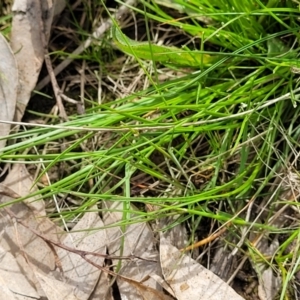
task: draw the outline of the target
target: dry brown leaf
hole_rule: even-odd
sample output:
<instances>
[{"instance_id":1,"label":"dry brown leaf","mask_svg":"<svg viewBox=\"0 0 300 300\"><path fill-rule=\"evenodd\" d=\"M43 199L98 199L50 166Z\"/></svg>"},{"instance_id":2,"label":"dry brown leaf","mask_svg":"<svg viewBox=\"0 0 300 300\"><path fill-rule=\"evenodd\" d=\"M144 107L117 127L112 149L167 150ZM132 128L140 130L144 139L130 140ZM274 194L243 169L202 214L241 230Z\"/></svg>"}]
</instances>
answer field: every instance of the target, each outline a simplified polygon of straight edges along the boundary
<instances>
[{"instance_id":1,"label":"dry brown leaf","mask_svg":"<svg viewBox=\"0 0 300 300\"><path fill-rule=\"evenodd\" d=\"M37 81L44 59L44 49L47 45L43 45L43 29L45 28L46 36L44 40L48 40L54 10L53 1L45 0L15 0L12 8L13 14L11 37L10 43L18 65L19 79L20 87L18 91L16 112L15 117L15 121L21 121L23 115L26 107Z\"/></svg>"},{"instance_id":2,"label":"dry brown leaf","mask_svg":"<svg viewBox=\"0 0 300 300\"><path fill-rule=\"evenodd\" d=\"M23 295L31 299L39 299L39 296L36 290L32 286L26 276L24 272L25 270L21 268L15 258L11 253L6 251L0 246L0 276L2 279L0 285L3 287L7 287L13 294L18 295Z\"/></svg>"},{"instance_id":3,"label":"dry brown leaf","mask_svg":"<svg viewBox=\"0 0 300 300\"><path fill-rule=\"evenodd\" d=\"M2 194L7 194L5 195L14 198L28 196L29 194L37 191L37 189L34 185L34 182L31 176L28 172L26 166L23 164L14 164L10 171L8 176L5 181L2 185ZM45 202L40 198L37 202L37 197L33 198L29 198L24 201L27 205L27 206L31 208L34 213L38 214L39 217L46 216L45 207ZM15 195L11 194L10 196L8 193L9 191L6 192L5 189L10 189Z\"/></svg>"},{"instance_id":4,"label":"dry brown leaf","mask_svg":"<svg viewBox=\"0 0 300 300\"><path fill-rule=\"evenodd\" d=\"M262 273L259 277L258 295L261 300L274 300L277 295L280 289L281 285L281 280L280 278L275 276L274 272L271 267L270 267L260 272Z\"/></svg>"},{"instance_id":5,"label":"dry brown leaf","mask_svg":"<svg viewBox=\"0 0 300 300\"><path fill-rule=\"evenodd\" d=\"M166 291L175 298L175 295L173 291L163 278L155 274L151 274L153 275L150 275L152 279L153 278L160 286L162 286L165 291Z\"/></svg>"},{"instance_id":6,"label":"dry brown leaf","mask_svg":"<svg viewBox=\"0 0 300 300\"><path fill-rule=\"evenodd\" d=\"M13 190L2 184L0 184L0 194L3 195L7 196L11 198L16 199L20 197L19 194L15 193Z\"/></svg>"},{"instance_id":7,"label":"dry brown leaf","mask_svg":"<svg viewBox=\"0 0 300 300\"><path fill-rule=\"evenodd\" d=\"M54 13L54 17L59 16L65 8L66 6L66 1L64 0L56 0L56 1L54 0L54 6L55 4Z\"/></svg>"},{"instance_id":8,"label":"dry brown leaf","mask_svg":"<svg viewBox=\"0 0 300 300\"><path fill-rule=\"evenodd\" d=\"M12 51L10 47L1 33L0 35L0 97L0 103L1 107L0 114L0 120L5 121L11 121L13 120L16 104L18 85L18 74L16 62ZM10 125L6 124L0 123L0 137L7 136L10 130ZM0 150L6 145L6 140L0 140Z\"/></svg>"},{"instance_id":9,"label":"dry brown leaf","mask_svg":"<svg viewBox=\"0 0 300 300\"><path fill-rule=\"evenodd\" d=\"M188 236L186 228L184 224L185 223L181 223L176 226L168 226L176 222L177 217L179 216L172 216L167 218L163 218L158 221L158 229L161 230L164 228L169 227L167 226L172 227L168 230L163 232L164 237L174 246L180 249L185 248L188 242Z\"/></svg>"},{"instance_id":10,"label":"dry brown leaf","mask_svg":"<svg viewBox=\"0 0 300 300\"><path fill-rule=\"evenodd\" d=\"M161 234L160 249L160 258L163 274L165 279L172 289L175 295L178 300L208 300L206 299L215 300L225 300L229 299L234 300L242 300L243 298L234 291L231 287L210 271L182 252L175 247L168 243L166 239Z\"/></svg>"},{"instance_id":11,"label":"dry brown leaf","mask_svg":"<svg viewBox=\"0 0 300 300\"><path fill-rule=\"evenodd\" d=\"M126 232L124 233L119 227L115 227L106 229L109 241L108 244L108 250L111 255L121 255L121 250L122 238L124 235L124 245L122 255L126 256L133 255L153 260L158 259L158 253L155 247L155 241L153 233L146 223L132 224L126 227ZM141 260L137 260L133 261L122 261L122 267L118 273L122 275L140 282L145 278L149 279L143 281L143 285L151 287L155 290L160 290L159 285L151 277L147 277L151 274L156 274L161 275L161 271L158 262ZM105 225L110 225L114 224L122 219L122 212L123 204L119 202L104 202L111 210L117 210L114 212L108 212L103 215L103 221ZM132 288L132 285L117 277L117 282L122 299L134 299L138 300L143 298L138 290L135 293ZM148 299L157 299L154 294L153 297ZM133 205L130 209L134 209ZM118 261L114 261L114 263L118 263Z\"/></svg>"},{"instance_id":12,"label":"dry brown leaf","mask_svg":"<svg viewBox=\"0 0 300 300\"><path fill-rule=\"evenodd\" d=\"M65 282L59 281L49 276L46 276L38 272L34 272L39 281L41 286L43 289L47 297L47 300L82 300L74 295L74 287Z\"/></svg>"},{"instance_id":13,"label":"dry brown leaf","mask_svg":"<svg viewBox=\"0 0 300 300\"><path fill-rule=\"evenodd\" d=\"M136 295L140 295L138 299L149 300L170 300L174 299L169 296L158 290L152 288L134 280L132 280L123 276L119 276L120 279L127 283L131 286L131 295L129 292L128 295L124 296L124 294L121 294L122 299L129 300L137 300ZM135 288L136 292L136 293L132 290L133 286Z\"/></svg>"},{"instance_id":14,"label":"dry brown leaf","mask_svg":"<svg viewBox=\"0 0 300 300\"><path fill-rule=\"evenodd\" d=\"M33 267L41 269L43 272L48 273L55 269L55 262L53 254L47 244L33 234L27 229L20 225L15 223L6 213L5 211L1 211L0 226L1 237L0 243L4 250L12 255L17 261L31 284L36 287L37 291L40 296L44 295L43 291L40 288L33 272ZM32 214L28 209L25 204L20 203L15 210L15 205L10 208L17 214L22 217L29 226L33 227L33 226L37 227L38 225Z\"/></svg>"},{"instance_id":15,"label":"dry brown leaf","mask_svg":"<svg viewBox=\"0 0 300 300\"><path fill-rule=\"evenodd\" d=\"M59 247L57 251L64 274L64 276L68 283L73 286L74 289L73 294L81 300L88 299L98 282L101 271L97 268L86 261L85 259L78 255L65 250ZM76 225L73 229L74 233L66 233L62 243L67 246L79 250L106 254L106 243L107 243L105 230L92 230L95 228L103 227L103 224L97 212L87 212ZM104 262L104 257L88 256L88 258L96 264L102 266Z\"/></svg>"},{"instance_id":16,"label":"dry brown leaf","mask_svg":"<svg viewBox=\"0 0 300 300\"><path fill-rule=\"evenodd\" d=\"M281 286L282 281L280 277L275 274L271 267L263 263L254 262L251 260L252 265L258 276L259 282L258 291L258 295L261 300L271 300L275 298L279 291ZM274 238L271 244L269 244L271 238L267 235L262 237L262 238L258 243L256 247L262 254L267 256L272 257L279 247L279 242L277 238Z\"/></svg>"},{"instance_id":17,"label":"dry brown leaf","mask_svg":"<svg viewBox=\"0 0 300 300\"><path fill-rule=\"evenodd\" d=\"M6 283L0 275L0 294L2 298L2 299L9 300L17 300L17 299L14 294L10 291L6 284Z\"/></svg>"},{"instance_id":18,"label":"dry brown leaf","mask_svg":"<svg viewBox=\"0 0 300 300\"><path fill-rule=\"evenodd\" d=\"M9 216L5 210L1 210L0 227L1 238L0 243L1 247L15 257L18 263L23 270L31 284L37 288L39 295L43 296L44 294L33 272L33 267L46 274L51 273L56 267L55 255L46 242L27 228L17 223ZM30 228L37 230L52 240L59 241L59 234L63 231L53 224L48 218L44 217L43 203L42 201L38 204L29 206L24 203L16 203L10 206L10 210ZM14 199L8 196L6 191L11 191L17 195L26 196L31 192L32 180L26 169L23 165L14 165L13 169L8 175L2 184L2 195L0 195L0 203L12 202ZM36 200L35 198L30 198L27 203Z\"/></svg>"},{"instance_id":19,"label":"dry brown leaf","mask_svg":"<svg viewBox=\"0 0 300 300\"><path fill-rule=\"evenodd\" d=\"M110 278L109 274L105 273L106 272L101 272L99 280L94 290L89 299L90 300L100 300L98 299L105 300L114 300L112 293L111 281Z\"/></svg>"}]
</instances>

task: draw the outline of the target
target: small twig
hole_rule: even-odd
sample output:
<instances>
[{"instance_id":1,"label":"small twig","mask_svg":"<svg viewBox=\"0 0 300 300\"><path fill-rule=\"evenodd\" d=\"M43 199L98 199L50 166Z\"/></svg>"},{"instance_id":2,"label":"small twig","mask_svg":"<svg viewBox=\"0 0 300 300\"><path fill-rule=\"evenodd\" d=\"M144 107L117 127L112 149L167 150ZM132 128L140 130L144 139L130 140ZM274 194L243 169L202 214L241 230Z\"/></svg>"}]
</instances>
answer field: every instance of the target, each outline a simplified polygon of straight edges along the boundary
<instances>
[{"instance_id":1,"label":"small twig","mask_svg":"<svg viewBox=\"0 0 300 300\"><path fill-rule=\"evenodd\" d=\"M204 239L194 244L184 248L179 251L183 251L181 252L192 250L199 247L207 244L211 242L223 234L227 229L227 228L230 224L225 227L224 227L220 230L214 234L211 235Z\"/></svg>"},{"instance_id":2,"label":"small twig","mask_svg":"<svg viewBox=\"0 0 300 300\"><path fill-rule=\"evenodd\" d=\"M56 102L59 109L59 113L61 118L66 121L68 121L68 118L63 105L61 94L62 94L58 85L54 72L49 55L47 49L45 49L45 61L48 72L51 79L51 81L53 89L55 96Z\"/></svg>"},{"instance_id":3,"label":"small twig","mask_svg":"<svg viewBox=\"0 0 300 300\"><path fill-rule=\"evenodd\" d=\"M67 96L61 92L60 93L60 97L67 102L72 103L70 104L75 104L77 108L77 112L79 115L83 115L85 112L84 106L82 102L80 101L75 100Z\"/></svg>"}]
</instances>

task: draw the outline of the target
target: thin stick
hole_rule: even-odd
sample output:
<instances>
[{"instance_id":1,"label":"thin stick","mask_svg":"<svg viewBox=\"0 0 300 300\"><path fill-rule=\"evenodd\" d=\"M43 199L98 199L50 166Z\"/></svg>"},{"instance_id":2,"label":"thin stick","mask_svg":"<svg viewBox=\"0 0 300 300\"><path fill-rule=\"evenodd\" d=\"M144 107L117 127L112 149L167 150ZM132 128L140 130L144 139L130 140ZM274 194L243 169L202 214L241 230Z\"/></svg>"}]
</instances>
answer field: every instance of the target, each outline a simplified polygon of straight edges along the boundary
<instances>
[{"instance_id":1,"label":"thin stick","mask_svg":"<svg viewBox=\"0 0 300 300\"><path fill-rule=\"evenodd\" d=\"M182 249L179 251L183 251L181 252L192 250L199 247L207 244L211 242L223 234L227 229L227 227L223 227L222 229L215 233L200 241Z\"/></svg>"}]
</instances>

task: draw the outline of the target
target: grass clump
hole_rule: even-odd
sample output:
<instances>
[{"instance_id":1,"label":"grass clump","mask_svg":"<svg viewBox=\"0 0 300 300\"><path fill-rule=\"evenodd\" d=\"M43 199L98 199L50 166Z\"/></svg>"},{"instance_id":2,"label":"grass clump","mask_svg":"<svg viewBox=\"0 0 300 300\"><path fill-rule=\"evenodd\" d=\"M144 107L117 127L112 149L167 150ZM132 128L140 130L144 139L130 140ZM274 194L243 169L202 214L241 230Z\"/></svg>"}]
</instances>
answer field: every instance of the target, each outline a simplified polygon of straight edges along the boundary
<instances>
[{"instance_id":1,"label":"grass clump","mask_svg":"<svg viewBox=\"0 0 300 300\"><path fill-rule=\"evenodd\" d=\"M228 225L227 243L237 244L240 251L256 264L264 260L279 273L283 280L280 298L292 299L294 276L299 268L298 230L297 225L298 201L299 103L298 59L299 45L299 9L295 1L215 1L198 0L188 1L174 0L168 8L168 2L152 1L141 1L141 5L133 9L136 16L136 24L128 20L128 28L121 28L131 56L125 57L111 46L110 36L102 43L110 63L106 66L102 60L101 74L94 71L95 59L90 59L94 64L90 66L94 77L103 81L101 99L95 95L85 95L87 107L86 114L70 116L70 120L60 125L30 129L10 136L18 142L3 149L0 157L3 162L23 162L45 166L40 176L57 166L65 170L60 178L48 186L42 187L37 194L44 198L64 194L75 198L77 204L61 210L60 215L68 221L98 202L109 200L122 200L127 208L126 213L136 216L115 225L156 220L168 216L177 216L172 226L184 222L189 225L192 237L197 235L201 225L209 223L212 229ZM127 38L140 24L144 26L143 39L154 43L159 40L195 57L214 57L213 62L208 64L200 58L198 66L188 64L183 67L170 60L145 60L138 45L131 45ZM256 240L265 236L280 240L280 247L268 258L259 252ZM140 76L140 82L135 84L131 90L126 90L122 80L129 77ZM157 49L145 41L142 48L151 57L157 57ZM141 209L130 211L128 203L135 203ZM278 217L277 210L289 216L282 220ZM99 50L96 46L88 51L94 55ZM156 211L146 211L145 206L155 207Z\"/></svg>"}]
</instances>

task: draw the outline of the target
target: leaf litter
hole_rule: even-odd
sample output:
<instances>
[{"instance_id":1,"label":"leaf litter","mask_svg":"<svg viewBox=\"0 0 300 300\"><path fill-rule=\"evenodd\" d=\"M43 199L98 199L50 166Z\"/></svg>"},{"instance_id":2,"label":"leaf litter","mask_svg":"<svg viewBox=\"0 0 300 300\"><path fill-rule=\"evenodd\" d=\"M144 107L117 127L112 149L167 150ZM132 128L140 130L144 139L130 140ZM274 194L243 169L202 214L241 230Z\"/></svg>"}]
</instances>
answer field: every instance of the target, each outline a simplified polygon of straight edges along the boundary
<instances>
[{"instance_id":1,"label":"leaf litter","mask_svg":"<svg viewBox=\"0 0 300 300\"><path fill-rule=\"evenodd\" d=\"M149 276L152 274L160 274L160 268L158 258L158 252L155 248L155 239L152 231L146 223L129 224L124 230L118 227L112 227L106 229L108 240L107 246L109 254L126 255L124 256L132 255L142 257L145 259L155 260L151 262L146 260L138 261L131 261L127 262L123 261L113 261L113 263L119 270L117 273L137 281L142 281L143 285L157 290L159 289L157 283ZM104 204L106 209L112 210L103 214L103 221L106 226L109 226L122 220L124 214L120 212L123 206L124 205L120 202L114 201L116 202L107 202ZM120 294L122 299L129 299L133 297L138 300L143 298L145 290L140 291L137 284L136 294L133 291L131 282L127 282L121 279L117 278L117 282ZM156 295L152 295L151 299L155 299ZM122 244L119 243L121 239Z\"/></svg>"},{"instance_id":2,"label":"leaf litter","mask_svg":"<svg viewBox=\"0 0 300 300\"><path fill-rule=\"evenodd\" d=\"M10 41L11 48L15 54L15 58L18 66L19 82L19 86L17 98L17 104L15 118L16 121L21 121L32 92L36 85L44 59L45 49L42 36L45 35L46 41L49 37L53 16L54 7L52 1L40 0L15 0L12 7L13 15L12 27ZM44 27L46 31L42 31Z\"/></svg>"},{"instance_id":3,"label":"leaf litter","mask_svg":"<svg viewBox=\"0 0 300 300\"><path fill-rule=\"evenodd\" d=\"M21 294L25 299L46 297L51 300L60 299L98 299L99 295L108 299L113 299L111 286L115 278L122 299L170 299L153 278L164 278L164 283L172 295L178 299L243 299L227 284L207 269L180 250L183 242L175 247L161 234L159 249L152 230L147 224L134 224L121 228L107 227L122 220L122 214L114 211L122 208L122 204L117 202L105 203L111 212L103 214L103 221L97 213L86 212L76 226L68 234L53 223L46 215L44 202L36 197L23 203L16 203L11 206L11 214L3 209L0 225L1 238L0 253L2 265L0 271L0 288L7 299L18 299ZM13 9L15 13L12 26L11 45L14 55L2 36L0 46L1 61L7 61L7 65L0 63L0 74L11 74L5 78L0 78L1 87L4 91L1 100L9 113L4 116L0 116L2 120L12 120L17 100L16 120L21 120L40 72L45 53L42 35L48 40L53 14L53 7L47 6L52 1L42 1L42 6L37 5L39 1L15 1ZM1 187L1 203L4 204L16 198L26 196L34 191L34 182L23 165L17 163L8 174ZM269 282L275 279L272 269L257 271L262 274L260 283L261 299L272 299L277 292L268 291ZM7 135L10 127L1 125L1 135ZM105 259L111 260L114 272L107 268ZM91 228L106 228L98 231L83 231ZM270 245L269 255L275 254ZM47 21L41 18L47 12ZM37 25L44 21L43 27ZM40 32L42 27L46 32ZM4 53L9 55L4 58ZM6 85L8 78L10 83ZM128 260L122 260L127 256Z\"/></svg>"},{"instance_id":4,"label":"leaf litter","mask_svg":"<svg viewBox=\"0 0 300 300\"><path fill-rule=\"evenodd\" d=\"M57 252L64 274L64 280L71 283L77 287L73 292L78 299L88 299L91 293L94 289L99 279L101 272L102 271L92 265L81 257L60 247ZM62 238L62 243L65 245L81 251L86 251L98 253L106 253L106 246L107 242L106 237L106 233L104 230L86 231L86 229L98 228L103 227L103 223L100 218L98 212L87 212L74 227L71 234L65 234ZM104 257L91 257L94 263L100 266L104 266Z\"/></svg>"},{"instance_id":5,"label":"leaf litter","mask_svg":"<svg viewBox=\"0 0 300 300\"><path fill-rule=\"evenodd\" d=\"M0 119L6 121L13 121L15 108L17 99L18 83L18 73L17 64L11 48L1 33L0 34L0 96L0 103L1 107L0 114ZM0 138L8 135L10 131L10 124L0 123ZM6 140L2 139L0 141L0 150L6 145Z\"/></svg>"},{"instance_id":6,"label":"leaf litter","mask_svg":"<svg viewBox=\"0 0 300 300\"><path fill-rule=\"evenodd\" d=\"M101 271L78 254L96 251L106 253L106 245L109 252L115 254L143 256L151 258L156 257L157 262L150 262L146 260L122 262L117 278L118 286L122 299L166 299L170 297L160 292L159 285L149 276L155 274L161 276L158 253L155 249L155 241L151 229L145 224L136 224L128 226L124 232L117 228L111 228L93 233L80 232L81 229L104 227L97 213L86 213L73 230L77 232L62 237L62 231L46 217L44 203L39 199L29 199L25 202L12 205L8 214L6 210L2 211L1 229L2 237L1 247L6 255L1 258L4 267L6 261L18 275L17 284L8 285L8 291L12 292L8 297L22 293L26 297L38 298L45 296L49 299L87 299L93 291L100 277ZM11 88L11 93L18 91L18 95L6 94L6 98L12 98L10 113L15 111L13 99L17 99L16 120L21 120L40 71L44 56L43 34L49 34L53 8L46 7L46 1L39 6L37 1L15 1L13 8L14 13L11 41L18 62L19 80L11 50L7 50L12 57L10 69L15 72L13 83L7 86ZM6 203L17 196L24 197L32 192L33 181L23 165L16 164L3 183L3 187L1 202ZM108 225L120 220L122 216L118 213L109 213L104 216L104 222ZM104 263L104 257L95 257L94 264L100 266ZM42 16L47 11L48 19L41 27ZM55 245L62 244L66 246L54 250L51 242ZM116 208L121 203L112 203L110 209ZM124 237L124 244L120 252L120 241ZM4 274L3 278L10 278L9 274ZM24 275L20 270L20 266L25 270ZM42 32L42 28L46 28L46 33ZM17 86L18 81L21 86L18 90ZM14 290L17 285L21 290ZM14 218L22 221L14 222ZM117 264L117 259L111 260ZM136 293L131 290L134 286ZM109 238L106 240L105 232ZM81 249L76 253L77 248Z\"/></svg>"},{"instance_id":7,"label":"leaf litter","mask_svg":"<svg viewBox=\"0 0 300 300\"><path fill-rule=\"evenodd\" d=\"M180 250L173 246L161 235L160 240L160 258L163 275L167 283L169 284L178 300L190 299L193 300L203 300L207 299L214 300L225 299L242 300L243 298L239 295L227 284L217 276L194 260L189 256L181 252Z\"/></svg>"}]
</instances>

